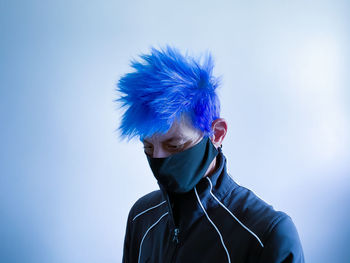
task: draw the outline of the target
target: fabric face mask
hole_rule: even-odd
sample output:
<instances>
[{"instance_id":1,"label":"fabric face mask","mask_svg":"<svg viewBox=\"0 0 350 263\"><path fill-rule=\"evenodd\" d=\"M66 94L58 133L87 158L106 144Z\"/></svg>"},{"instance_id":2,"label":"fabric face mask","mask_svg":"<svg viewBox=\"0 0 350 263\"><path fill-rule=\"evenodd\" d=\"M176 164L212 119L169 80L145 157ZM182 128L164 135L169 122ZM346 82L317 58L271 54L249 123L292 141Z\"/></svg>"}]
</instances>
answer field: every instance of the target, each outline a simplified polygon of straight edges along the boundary
<instances>
[{"instance_id":1,"label":"fabric face mask","mask_svg":"<svg viewBox=\"0 0 350 263\"><path fill-rule=\"evenodd\" d=\"M175 193L184 193L192 190L195 186L205 174L210 164L218 154L218 151L212 143L209 137L204 137L199 143L190 148L183 151L164 158L153 158L147 155L148 162L155 177L158 181L167 191Z\"/></svg>"}]
</instances>

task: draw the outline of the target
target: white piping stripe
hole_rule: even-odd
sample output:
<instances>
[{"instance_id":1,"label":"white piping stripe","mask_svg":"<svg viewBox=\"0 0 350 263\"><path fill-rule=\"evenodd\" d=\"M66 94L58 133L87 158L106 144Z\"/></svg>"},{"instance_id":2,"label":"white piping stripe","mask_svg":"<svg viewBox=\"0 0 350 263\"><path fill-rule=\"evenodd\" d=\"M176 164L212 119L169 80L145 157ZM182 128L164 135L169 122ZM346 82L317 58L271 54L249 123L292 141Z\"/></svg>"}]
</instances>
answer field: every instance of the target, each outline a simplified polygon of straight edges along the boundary
<instances>
[{"instance_id":1,"label":"white piping stripe","mask_svg":"<svg viewBox=\"0 0 350 263\"><path fill-rule=\"evenodd\" d=\"M217 232L220 238L222 245L225 250L226 254L227 254L228 262L231 263L230 256L226 247L224 243L223 238L220 232L216 226L210 218L204 208L200 200L197 192L196 187L194 188L198 203L199 203L208 220L213 226Z\"/></svg>"},{"instance_id":2,"label":"white piping stripe","mask_svg":"<svg viewBox=\"0 0 350 263\"><path fill-rule=\"evenodd\" d=\"M164 201L160 203L159 204L149 208L141 212L135 216L132 220L133 221L138 217L143 214L149 211L150 210L151 210L158 207L166 202L167 201Z\"/></svg>"},{"instance_id":3,"label":"white piping stripe","mask_svg":"<svg viewBox=\"0 0 350 263\"><path fill-rule=\"evenodd\" d=\"M148 228L143 237L140 244L139 252L138 263L140 263L141 255L141 253L143 242L146 236L151 229L157 224L158 224L161 219L169 213L167 212L161 216L155 223Z\"/></svg>"},{"instance_id":4,"label":"white piping stripe","mask_svg":"<svg viewBox=\"0 0 350 263\"><path fill-rule=\"evenodd\" d=\"M228 208L224 206L212 192L212 184L211 180L207 177L206 177L210 184L211 189L210 190L211 195L212 195L217 202L231 215L240 225L256 238L262 247L264 247L263 243L261 241L258 236L247 227L236 217L233 214Z\"/></svg>"}]
</instances>

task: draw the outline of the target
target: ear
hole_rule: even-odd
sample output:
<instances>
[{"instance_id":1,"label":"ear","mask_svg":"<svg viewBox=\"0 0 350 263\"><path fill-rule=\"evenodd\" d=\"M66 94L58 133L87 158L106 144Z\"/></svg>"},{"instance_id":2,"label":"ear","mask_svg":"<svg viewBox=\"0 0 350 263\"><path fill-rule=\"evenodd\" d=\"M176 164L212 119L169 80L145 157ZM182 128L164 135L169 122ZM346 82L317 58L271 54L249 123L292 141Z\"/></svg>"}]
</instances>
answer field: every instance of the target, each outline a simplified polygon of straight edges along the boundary
<instances>
[{"instance_id":1,"label":"ear","mask_svg":"<svg viewBox=\"0 0 350 263\"><path fill-rule=\"evenodd\" d=\"M214 120L212 124L212 128L213 134L211 138L211 140L215 147L217 148L221 146L224 139L226 135L227 131L227 123L224 118L219 118L215 120Z\"/></svg>"}]
</instances>

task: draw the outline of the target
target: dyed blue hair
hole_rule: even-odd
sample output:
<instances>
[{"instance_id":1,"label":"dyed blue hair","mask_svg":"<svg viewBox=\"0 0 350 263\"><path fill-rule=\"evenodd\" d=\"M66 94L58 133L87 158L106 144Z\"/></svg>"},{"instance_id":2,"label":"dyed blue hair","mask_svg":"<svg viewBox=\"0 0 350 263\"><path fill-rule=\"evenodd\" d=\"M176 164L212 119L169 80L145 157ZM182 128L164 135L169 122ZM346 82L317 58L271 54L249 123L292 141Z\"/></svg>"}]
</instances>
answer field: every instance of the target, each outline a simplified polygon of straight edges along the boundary
<instances>
[{"instance_id":1,"label":"dyed blue hair","mask_svg":"<svg viewBox=\"0 0 350 263\"><path fill-rule=\"evenodd\" d=\"M196 58L186 55L182 55L177 49L167 46L163 49L159 49L151 48L150 54L140 54L141 61L131 60L131 66L135 71L121 76L116 89L121 93L121 97L115 101L121 102L121 107L125 109L121 122L120 129L122 137L127 137L130 139L136 136L141 139L151 136L155 133L166 133L170 128L174 121L179 119L183 114L189 117L192 122L193 126L201 131L206 135L211 135L211 125L214 119L219 118L220 108L220 103L217 95L215 91L219 84L219 79L213 76L212 72L214 64L211 55L207 53L205 56Z\"/></svg>"}]
</instances>

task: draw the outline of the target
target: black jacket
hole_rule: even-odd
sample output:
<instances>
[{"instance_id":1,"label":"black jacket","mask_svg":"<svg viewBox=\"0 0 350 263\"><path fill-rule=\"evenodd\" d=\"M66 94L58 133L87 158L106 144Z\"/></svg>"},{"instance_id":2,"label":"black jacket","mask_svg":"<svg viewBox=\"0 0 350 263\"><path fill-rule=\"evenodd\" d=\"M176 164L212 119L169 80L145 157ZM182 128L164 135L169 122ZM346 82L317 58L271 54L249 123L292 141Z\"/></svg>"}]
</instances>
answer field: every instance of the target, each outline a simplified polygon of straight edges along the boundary
<instances>
[{"instance_id":1,"label":"black jacket","mask_svg":"<svg viewBox=\"0 0 350 263\"><path fill-rule=\"evenodd\" d=\"M164 189L152 192L138 200L131 209L128 219L124 245L123 263L170 263L174 262L183 263L214 263L262 262L266 263L283 262L304 262L303 252L297 231L291 219L287 214L275 210L259 198L251 191L239 185L227 174L225 157L220 150L218 157L219 166L216 173L201 180L189 193L168 195Z\"/></svg>"}]
</instances>

